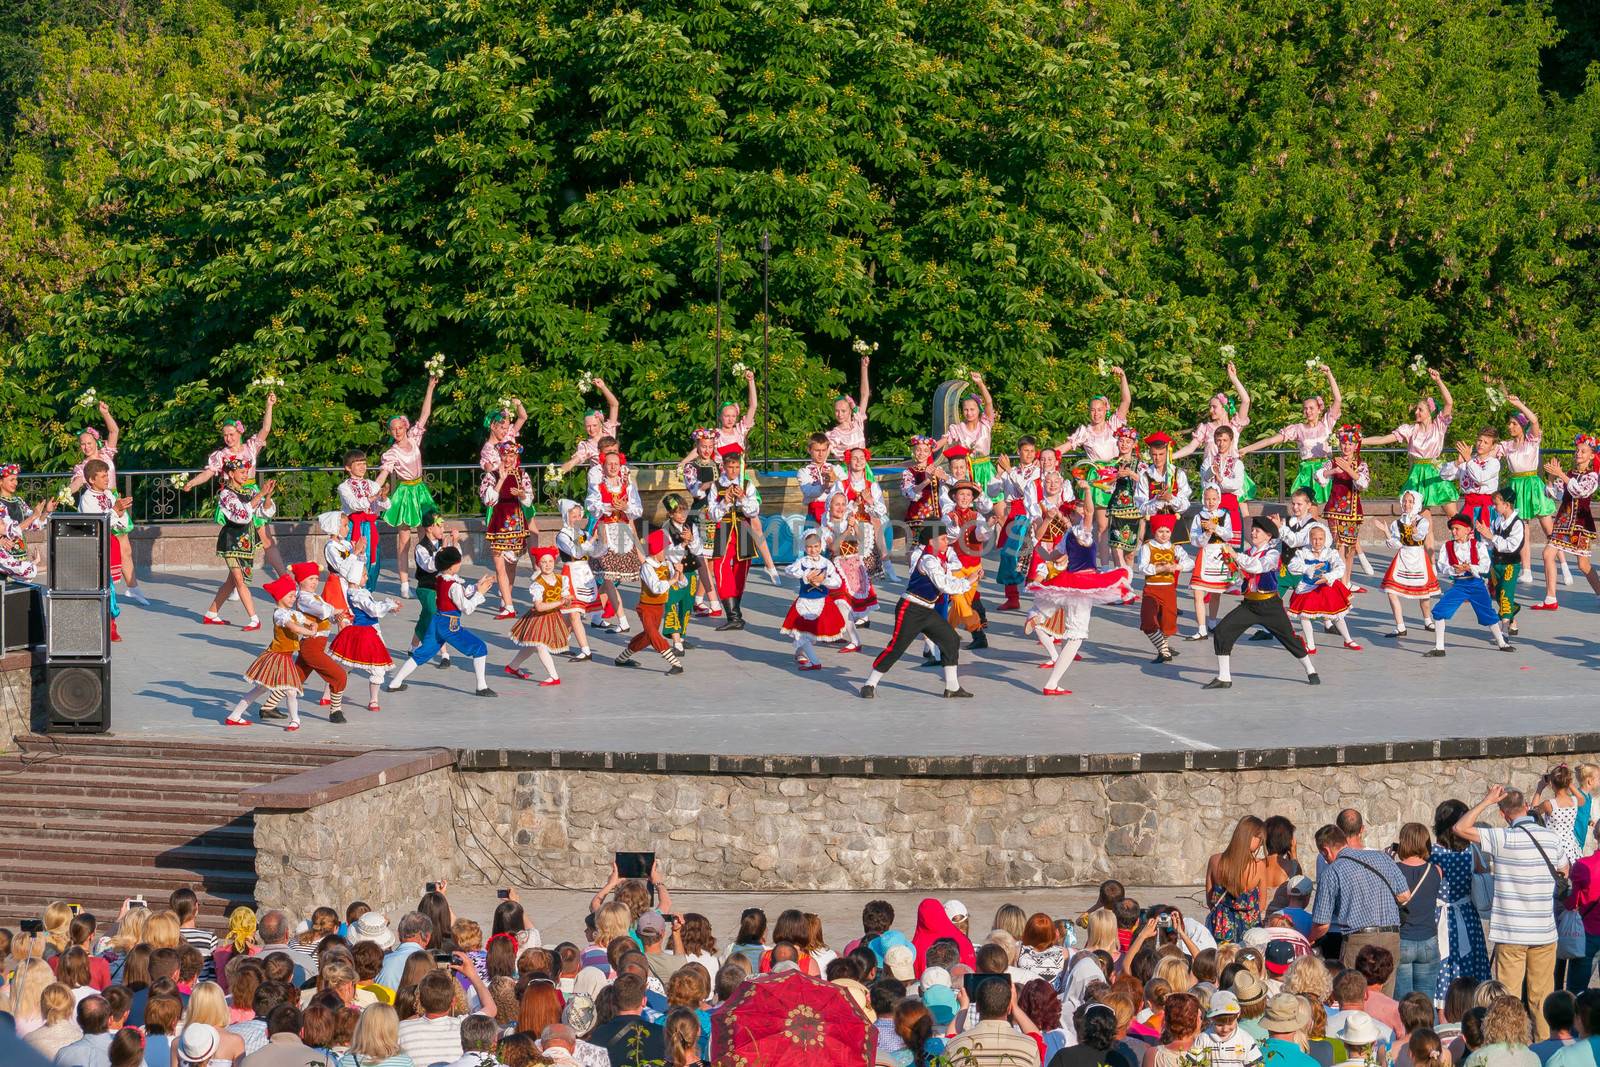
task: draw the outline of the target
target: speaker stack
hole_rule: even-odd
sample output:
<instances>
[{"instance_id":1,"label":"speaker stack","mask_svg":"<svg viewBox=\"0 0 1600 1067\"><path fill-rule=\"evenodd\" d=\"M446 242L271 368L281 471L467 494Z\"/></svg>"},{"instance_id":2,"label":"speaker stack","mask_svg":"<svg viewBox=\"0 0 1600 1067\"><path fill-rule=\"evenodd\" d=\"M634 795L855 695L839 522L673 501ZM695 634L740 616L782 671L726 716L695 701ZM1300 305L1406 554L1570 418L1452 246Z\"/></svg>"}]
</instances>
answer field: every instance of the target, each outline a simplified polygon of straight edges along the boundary
<instances>
[{"instance_id":1,"label":"speaker stack","mask_svg":"<svg viewBox=\"0 0 1600 1067\"><path fill-rule=\"evenodd\" d=\"M51 515L48 528L49 591L45 595L45 632L44 699L47 731L59 733L104 733L110 725L109 516L105 515Z\"/></svg>"}]
</instances>

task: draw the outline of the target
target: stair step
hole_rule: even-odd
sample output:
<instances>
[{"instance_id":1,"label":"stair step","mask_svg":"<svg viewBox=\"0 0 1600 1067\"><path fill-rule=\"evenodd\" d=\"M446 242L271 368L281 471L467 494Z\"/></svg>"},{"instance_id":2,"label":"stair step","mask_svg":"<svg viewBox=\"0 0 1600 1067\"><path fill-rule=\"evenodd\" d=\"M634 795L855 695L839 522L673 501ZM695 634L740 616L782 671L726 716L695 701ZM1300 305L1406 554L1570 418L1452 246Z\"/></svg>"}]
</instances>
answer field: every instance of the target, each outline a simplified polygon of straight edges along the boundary
<instances>
[{"instance_id":1,"label":"stair step","mask_svg":"<svg viewBox=\"0 0 1600 1067\"><path fill-rule=\"evenodd\" d=\"M13 891L19 883L55 884L54 895L40 898L40 908L51 899L59 899L64 888L73 888L88 892L98 889L106 895L120 894L117 898L143 891L148 898L153 891L164 899L170 891L181 886L205 887L208 891L224 896L246 896L253 892L257 879L253 868L245 872L201 866L182 869L159 868L121 863L62 863L58 859L45 861L7 860L5 864L8 880L2 890Z\"/></svg>"},{"instance_id":2,"label":"stair step","mask_svg":"<svg viewBox=\"0 0 1600 1067\"><path fill-rule=\"evenodd\" d=\"M182 870L206 869L254 875L255 849L250 845L172 844L124 841L117 841L110 852L102 854L115 859L119 865ZM32 838L0 835L0 865L9 869L58 864L62 854L61 844Z\"/></svg>"},{"instance_id":3,"label":"stair step","mask_svg":"<svg viewBox=\"0 0 1600 1067\"><path fill-rule=\"evenodd\" d=\"M123 799L182 802L222 808L238 808L241 782L216 782L208 778L172 778L147 780L113 774L81 774L66 776L37 776L30 772L6 779L4 792L13 800L31 797L44 801L74 797L90 797L100 800L104 808L115 809Z\"/></svg>"},{"instance_id":4,"label":"stair step","mask_svg":"<svg viewBox=\"0 0 1600 1067\"><path fill-rule=\"evenodd\" d=\"M30 810L0 810L0 835L11 837L25 835L32 840L54 842L60 847L82 852L87 846L161 844L172 846L185 844L230 845L237 847L253 847L254 821L248 816L237 816L234 821L220 825L208 818L191 826L179 826L170 821L149 821L119 820L91 824L78 819L69 824L38 816Z\"/></svg>"},{"instance_id":5,"label":"stair step","mask_svg":"<svg viewBox=\"0 0 1600 1067\"><path fill-rule=\"evenodd\" d=\"M15 917L38 918L50 901L59 900L81 904L84 910L96 916L101 932L110 932L126 898L141 895L141 885L133 884L123 889L109 889L98 887L68 887L48 881L13 881L0 886L0 922L15 930ZM238 905L254 906L255 902L250 892L213 892L192 881L200 909L200 925L215 930L223 926L228 912ZM142 892L152 910L164 910L173 885L158 891L146 888Z\"/></svg>"},{"instance_id":6,"label":"stair step","mask_svg":"<svg viewBox=\"0 0 1600 1067\"><path fill-rule=\"evenodd\" d=\"M18 749L31 753L72 752L101 755L124 755L137 758L170 759L177 753L192 766L203 765L212 760L239 763L254 763L277 767L316 767L347 758L370 749L331 745L281 744L238 744L176 742L159 739L130 738L102 735L82 736L25 734L17 738Z\"/></svg>"},{"instance_id":7,"label":"stair step","mask_svg":"<svg viewBox=\"0 0 1600 1067\"><path fill-rule=\"evenodd\" d=\"M86 776L113 776L133 784L168 784L185 782L197 769L181 761L129 760L118 757L90 757L71 755L43 757L29 754L23 757L0 757L0 778L12 779L24 774L34 779L55 781ZM242 788L269 783L287 776L284 770L259 766L221 766L213 764L202 768L206 780ZM312 768L290 768L287 774L294 774Z\"/></svg>"},{"instance_id":8,"label":"stair step","mask_svg":"<svg viewBox=\"0 0 1600 1067\"><path fill-rule=\"evenodd\" d=\"M0 791L0 814L33 813L49 818L110 818L153 819L184 827L200 827L228 822L249 812L237 804L198 806L192 802L127 798L117 800L113 808L103 796L64 795L47 789L42 794L19 795L20 783L8 782L5 789Z\"/></svg>"}]
</instances>

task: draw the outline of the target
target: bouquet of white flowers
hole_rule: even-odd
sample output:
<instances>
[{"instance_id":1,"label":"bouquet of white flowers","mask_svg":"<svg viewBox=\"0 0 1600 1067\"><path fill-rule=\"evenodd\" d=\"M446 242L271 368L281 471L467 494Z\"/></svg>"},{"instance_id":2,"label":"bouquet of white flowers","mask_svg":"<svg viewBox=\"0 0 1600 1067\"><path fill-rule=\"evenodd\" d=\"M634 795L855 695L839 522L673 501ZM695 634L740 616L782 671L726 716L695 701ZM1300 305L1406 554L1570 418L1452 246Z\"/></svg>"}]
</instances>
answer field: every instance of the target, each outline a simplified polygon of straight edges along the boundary
<instances>
[{"instance_id":1,"label":"bouquet of white flowers","mask_svg":"<svg viewBox=\"0 0 1600 1067\"><path fill-rule=\"evenodd\" d=\"M56 500L61 506L70 508L74 506L74 498L67 485L63 485L56 496Z\"/></svg>"},{"instance_id":2,"label":"bouquet of white flowers","mask_svg":"<svg viewBox=\"0 0 1600 1067\"><path fill-rule=\"evenodd\" d=\"M424 370L428 377L433 379L442 378L445 366L445 357L442 352L438 352L424 362Z\"/></svg>"},{"instance_id":3,"label":"bouquet of white flowers","mask_svg":"<svg viewBox=\"0 0 1600 1067\"><path fill-rule=\"evenodd\" d=\"M731 364L731 373L736 377L743 377L749 368L742 362L736 361Z\"/></svg>"},{"instance_id":4,"label":"bouquet of white flowers","mask_svg":"<svg viewBox=\"0 0 1600 1067\"><path fill-rule=\"evenodd\" d=\"M97 408L99 401L96 391L92 386L80 394L76 401L76 407L80 408L93 409Z\"/></svg>"},{"instance_id":5,"label":"bouquet of white flowers","mask_svg":"<svg viewBox=\"0 0 1600 1067\"><path fill-rule=\"evenodd\" d=\"M868 342L860 338L856 338L852 345L853 351L858 355L864 357L876 352L879 346L877 342Z\"/></svg>"},{"instance_id":6,"label":"bouquet of white flowers","mask_svg":"<svg viewBox=\"0 0 1600 1067\"><path fill-rule=\"evenodd\" d=\"M254 379L250 384L250 390L266 390L271 391L285 386L284 380L275 376L267 375Z\"/></svg>"},{"instance_id":7,"label":"bouquet of white flowers","mask_svg":"<svg viewBox=\"0 0 1600 1067\"><path fill-rule=\"evenodd\" d=\"M1507 395L1500 389L1493 385L1486 385L1485 390L1486 398L1492 410L1497 410L1505 406L1507 402Z\"/></svg>"},{"instance_id":8,"label":"bouquet of white flowers","mask_svg":"<svg viewBox=\"0 0 1600 1067\"><path fill-rule=\"evenodd\" d=\"M1319 357L1311 357L1304 362L1308 371L1316 372L1322 369L1325 364Z\"/></svg>"},{"instance_id":9,"label":"bouquet of white flowers","mask_svg":"<svg viewBox=\"0 0 1600 1067\"><path fill-rule=\"evenodd\" d=\"M1236 346L1230 343L1219 346L1219 352L1225 361L1233 361L1236 357Z\"/></svg>"},{"instance_id":10,"label":"bouquet of white flowers","mask_svg":"<svg viewBox=\"0 0 1600 1067\"><path fill-rule=\"evenodd\" d=\"M1414 355L1409 367L1411 374L1418 377L1424 376L1427 372L1428 368L1425 358L1420 352Z\"/></svg>"},{"instance_id":11,"label":"bouquet of white flowers","mask_svg":"<svg viewBox=\"0 0 1600 1067\"><path fill-rule=\"evenodd\" d=\"M169 481L172 486L177 489L182 490L186 488L189 476L187 473L180 472L170 476Z\"/></svg>"}]
</instances>

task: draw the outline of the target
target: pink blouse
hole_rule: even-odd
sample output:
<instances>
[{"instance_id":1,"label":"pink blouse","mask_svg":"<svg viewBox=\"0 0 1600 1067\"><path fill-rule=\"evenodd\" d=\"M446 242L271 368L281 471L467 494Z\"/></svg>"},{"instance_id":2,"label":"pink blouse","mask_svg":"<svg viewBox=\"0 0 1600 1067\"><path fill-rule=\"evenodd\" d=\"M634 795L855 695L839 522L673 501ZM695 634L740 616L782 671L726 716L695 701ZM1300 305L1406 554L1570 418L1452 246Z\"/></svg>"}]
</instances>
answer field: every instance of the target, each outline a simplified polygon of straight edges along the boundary
<instances>
[{"instance_id":1,"label":"pink blouse","mask_svg":"<svg viewBox=\"0 0 1600 1067\"><path fill-rule=\"evenodd\" d=\"M1539 468L1541 437L1536 434L1527 434L1519 444L1508 439L1499 443L1495 453L1504 460L1513 476L1537 473Z\"/></svg>"},{"instance_id":2,"label":"pink blouse","mask_svg":"<svg viewBox=\"0 0 1600 1067\"><path fill-rule=\"evenodd\" d=\"M382 465L389 468L397 479L403 482L413 482L422 478L423 474L422 456L420 446L425 434L426 422L417 422L408 428L404 442L398 441L382 453Z\"/></svg>"},{"instance_id":3,"label":"pink blouse","mask_svg":"<svg viewBox=\"0 0 1600 1067\"><path fill-rule=\"evenodd\" d=\"M976 429L969 429L965 423L960 421L951 423L947 428L945 436L947 445L956 445L964 447L977 456L988 456L991 451L991 437L995 419L986 414L980 417Z\"/></svg>"},{"instance_id":4,"label":"pink blouse","mask_svg":"<svg viewBox=\"0 0 1600 1067\"><path fill-rule=\"evenodd\" d=\"M1281 436L1287 441L1295 442L1298 447L1299 457L1302 462L1329 458L1328 438L1334 432L1331 415L1325 415L1321 420L1309 426L1303 422L1295 423L1281 430Z\"/></svg>"},{"instance_id":5,"label":"pink blouse","mask_svg":"<svg viewBox=\"0 0 1600 1067\"><path fill-rule=\"evenodd\" d=\"M1241 414L1231 417L1223 422L1207 421L1198 425L1191 438L1203 444L1202 468L1210 465L1216 460L1217 450L1215 442L1215 431L1223 425L1232 427L1235 434L1235 444L1237 448L1240 432L1250 424L1249 418Z\"/></svg>"},{"instance_id":6,"label":"pink blouse","mask_svg":"<svg viewBox=\"0 0 1600 1067\"><path fill-rule=\"evenodd\" d=\"M206 469L216 474L222 473L224 461L230 458L242 458L250 464L250 472L253 476L259 453L264 446L264 442L260 435L256 434L241 443L237 449L221 448L211 453L206 464Z\"/></svg>"},{"instance_id":7,"label":"pink blouse","mask_svg":"<svg viewBox=\"0 0 1600 1067\"><path fill-rule=\"evenodd\" d=\"M866 411L858 408L854 412L848 425L841 427L836 425L825 432L830 448L830 456L844 458L849 449L856 448L863 448L867 445L865 438L867 418Z\"/></svg>"},{"instance_id":8,"label":"pink blouse","mask_svg":"<svg viewBox=\"0 0 1600 1067\"><path fill-rule=\"evenodd\" d=\"M507 441L516 442L517 438L514 434L498 442L492 439L486 440L480 450L480 466L486 472L493 472L498 470L500 465L499 452L499 446Z\"/></svg>"},{"instance_id":9,"label":"pink blouse","mask_svg":"<svg viewBox=\"0 0 1600 1067\"><path fill-rule=\"evenodd\" d=\"M116 475L116 468L114 460L117 450L114 446L101 446L97 458L107 463L110 468L110 474L111 484L115 485ZM84 477L84 466L90 459L83 459L74 466L71 477L73 481L87 481Z\"/></svg>"},{"instance_id":10,"label":"pink blouse","mask_svg":"<svg viewBox=\"0 0 1600 1067\"><path fill-rule=\"evenodd\" d=\"M617 437L619 430L619 420L607 419L602 424L600 436L592 439L587 438L580 441L573 455L572 460L575 465L592 464L598 463L600 457L598 441L600 437Z\"/></svg>"},{"instance_id":11,"label":"pink blouse","mask_svg":"<svg viewBox=\"0 0 1600 1067\"><path fill-rule=\"evenodd\" d=\"M1083 449L1088 459L1096 463L1107 463L1117 458L1119 451L1117 444L1116 431L1125 425L1125 421L1113 412L1107 416L1107 420L1098 430L1090 424L1082 424L1067 438L1062 447L1062 451Z\"/></svg>"},{"instance_id":12,"label":"pink blouse","mask_svg":"<svg viewBox=\"0 0 1600 1067\"><path fill-rule=\"evenodd\" d=\"M1442 415L1434 418L1428 427L1424 429L1418 424L1405 424L1396 428L1394 434L1407 445L1408 455L1414 460L1437 460L1442 454L1448 429L1452 420L1452 416Z\"/></svg>"},{"instance_id":13,"label":"pink blouse","mask_svg":"<svg viewBox=\"0 0 1600 1067\"><path fill-rule=\"evenodd\" d=\"M736 444L742 448L746 448L746 438L748 434L754 427L755 421L753 413L746 412L732 430L723 428L719 421L715 429L716 437L715 444L719 448L732 444Z\"/></svg>"}]
</instances>

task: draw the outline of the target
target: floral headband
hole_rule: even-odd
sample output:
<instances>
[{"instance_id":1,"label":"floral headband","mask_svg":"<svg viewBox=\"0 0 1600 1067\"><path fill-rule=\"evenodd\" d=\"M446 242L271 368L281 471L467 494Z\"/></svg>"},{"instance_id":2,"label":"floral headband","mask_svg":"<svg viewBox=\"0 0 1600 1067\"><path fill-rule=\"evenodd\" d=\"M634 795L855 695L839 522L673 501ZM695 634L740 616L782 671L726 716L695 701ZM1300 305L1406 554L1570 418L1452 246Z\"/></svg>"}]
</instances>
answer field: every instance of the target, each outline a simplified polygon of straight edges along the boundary
<instances>
[{"instance_id":1,"label":"floral headband","mask_svg":"<svg viewBox=\"0 0 1600 1067\"><path fill-rule=\"evenodd\" d=\"M1576 435L1574 443L1575 448L1581 445L1586 445L1593 450L1600 450L1600 438L1592 434L1585 432L1581 432Z\"/></svg>"},{"instance_id":2,"label":"floral headband","mask_svg":"<svg viewBox=\"0 0 1600 1067\"><path fill-rule=\"evenodd\" d=\"M219 425L219 429L225 429L232 427L236 429L242 434L245 428L243 422L235 418L230 418L222 421Z\"/></svg>"},{"instance_id":3,"label":"floral headband","mask_svg":"<svg viewBox=\"0 0 1600 1067\"><path fill-rule=\"evenodd\" d=\"M1122 440L1131 439L1137 443L1140 437L1139 433L1135 428L1130 425L1124 425L1114 430L1114 436L1118 441Z\"/></svg>"},{"instance_id":4,"label":"floral headband","mask_svg":"<svg viewBox=\"0 0 1600 1067\"><path fill-rule=\"evenodd\" d=\"M1229 416L1231 417L1237 414L1237 405L1234 399L1226 393L1220 392L1213 396L1213 400L1222 402Z\"/></svg>"},{"instance_id":5,"label":"floral headband","mask_svg":"<svg viewBox=\"0 0 1600 1067\"><path fill-rule=\"evenodd\" d=\"M1437 412L1437 404L1435 400L1432 396L1425 396L1420 398L1419 403L1425 405L1430 416Z\"/></svg>"},{"instance_id":6,"label":"floral headband","mask_svg":"<svg viewBox=\"0 0 1600 1067\"><path fill-rule=\"evenodd\" d=\"M522 446L514 441L504 441L497 446L497 450L501 456L510 455L521 456L523 452Z\"/></svg>"},{"instance_id":7,"label":"floral headband","mask_svg":"<svg viewBox=\"0 0 1600 1067\"><path fill-rule=\"evenodd\" d=\"M248 470L251 466L251 462L243 457L229 456L224 459L222 463L222 469L224 473L240 470Z\"/></svg>"},{"instance_id":8,"label":"floral headband","mask_svg":"<svg viewBox=\"0 0 1600 1067\"><path fill-rule=\"evenodd\" d=\"M513 417L511 412L502 408L491 410L484 415L483 424L485 428L491 427L495 422L502 421L511 421Z\"/></svg>"},{"instance_id":9,"label":"floral headband","mask_svg":"<svg viewBox=\"0 0 1600 1067\"><path fill-rule=\"evenodd\" d=\"M1327 406L1323 396L1319 393L1304 398L1308 401L1314 401L1325 410Z\"/></svg>"},{"instance_id":10,"label":"floral headband","mask_svg":"<svg viewBox=\"0 0 1600 1067\"><path fill-rule=\"evenodd\" d=\"M937 443L935 438L923 435L913 435L910 439L910 444L912 448L924 445L931 448Z\"/></svg>"},{"instance_id":11,"label":"floral headband","mask_svg":"<svg viewBox=\"0 0 1600 1067\"><path fill-rule=\"evenodd\" d=\"M1347 424L1339 427L1336 436L1338 441L1341 445L1353 439L1359 447L1362 437L1362 427L1358 424Z\"/></svg>"},{"instance_id":12,"label":"floral headband","mask_svg":"<svg viewBox=\"0 0 1600 1067\"><path fill-rule=\"evenodd\" d=\"M406 415L397 413L391 413L385 417L384 422L385 427L397 421L410 425L409 419Z\"/></svg>"},{"instance_id":13,"label":"floral headband","mask_svg":"<svg viewBox=\"0 0 1600 1067\"><path fill-rule=\"evenodd\" d=\"M97 428L90 426L81 430L79 436L87 435L96 441L101 441L101 433Z\"/></svg>"},{"instance_id":14,"label":"floral headband","mask_svg":"<svg viewBox=\"0 0 1600 1067\"><path fill-rule=\"evenodd\" d=\"M840 394L835 397L834 403L836 404L842 401L850 405L853 410L856 406L856 400L846 395Z\"/></svg>"},{"instance_id":15,"label":"floral headband","mask_svg":"<svg viewBox=\"0 0 1600 1067\"><path fill-rule=\"evenodd\" d=\"M585 412L584 418L595 417L604 419L603 413L598 409L591 409Z\"/></svg>"},{"instance_id":16,"label":"floral headband","mask_svg":"<svg viewBox=\"0 0 1600 1067\"><path fill-rule=\"evenodd\" d=\"M0 477L5 477L20 474L20 466L15 463L0 464Z\"/></svg>"},{"instance_id":17,"label":"floral headband","mask_svg":"<svg viewBox=\"0 0 1600 1067\"><path fill-rule=\"evenodd\" d=\"M716 430L709 428L696 428L692 433L692 438L694 442L707 441L715 441L717 436Z\"/></svg>"},{"instance_id":18,"label":"floral headband","mask_svg":"<svg viewBox=\"0 0 1600 1067\"><path fill-rule=\"evenodd\" d=\"M1098 394L1092 397L1091 397L1088 403L1091 408L1095 401L1100 401L1105 403L1109 408L1110 404L1109 398L1102 394Z\"/></svg>"}]
</instances>

